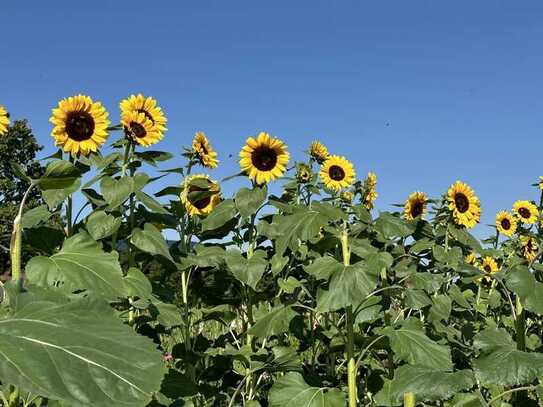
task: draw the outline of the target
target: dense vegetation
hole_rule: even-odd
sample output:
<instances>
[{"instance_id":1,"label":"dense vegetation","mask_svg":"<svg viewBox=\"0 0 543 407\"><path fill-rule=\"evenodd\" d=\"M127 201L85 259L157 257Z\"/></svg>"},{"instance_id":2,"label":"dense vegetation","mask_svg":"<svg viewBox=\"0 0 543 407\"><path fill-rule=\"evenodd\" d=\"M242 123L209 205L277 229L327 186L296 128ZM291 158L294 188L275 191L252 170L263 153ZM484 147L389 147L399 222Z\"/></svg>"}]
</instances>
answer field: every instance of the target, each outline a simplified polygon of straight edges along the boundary
<instances>
[{"instance_id":1,"label":"dense vegetation","mask_svg":"<svg viewBox=\"0 0 543 407\"><path fill-rule=\"evenodd\" d=\"M373 173L357 181L354 166L344 157L331 155L321 143L312 143L306 157L291 158L285 143L265 133L249 138L240 153L240 173L226 181L244 185L231 197L222 196L220 183L197 171L216 168L220 158L204 134L198 132L181 157L144 147L157 143L166 133L166 117L154 100L137 94L121 102L121 123L113 127L103 106L82 95L62 100L52 114L53 136L61 150L47 161L45 173L37 175L21 164L10 167L29 188L19 199L20 211L14 220L11 244L12 281L4 284L0 316L0 390L4 405L15 406L350 406L537 406L543 399L543 343L543 267L541 263L541 201L516 201L511 211L498 213L491 238L479 242L468 231L480 221L481 205L471 187L459 181L434 200L416 191L394 212L376 212L377 178ZM29 209L25 200L35 192L44 203ZM279 196L268 193L269 182L281 183L284 192ZM0 108L0 134L9 121ZM175 183L151 194L166 179L175 179ZM108 138L112 141L107 153L99 150ZM27 248L36 254L21 263ZM152 177L145 172L152 167L162 175Z\"/></svg>"}]
</instances>

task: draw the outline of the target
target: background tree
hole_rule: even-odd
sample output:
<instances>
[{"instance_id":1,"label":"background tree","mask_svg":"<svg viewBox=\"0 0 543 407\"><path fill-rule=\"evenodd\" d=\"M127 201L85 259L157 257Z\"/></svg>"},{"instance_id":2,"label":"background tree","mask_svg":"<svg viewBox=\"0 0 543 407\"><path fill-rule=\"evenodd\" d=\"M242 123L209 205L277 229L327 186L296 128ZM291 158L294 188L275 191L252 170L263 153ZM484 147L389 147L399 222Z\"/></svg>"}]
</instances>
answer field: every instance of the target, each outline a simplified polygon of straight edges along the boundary
<instances>
[{"instance_id":1,"label":"background tree","mask_svg":"<svg viewBox=\"0 0 543 407\"><path fill-rule=\"evenodd\" d=\"M0 272L3 280L9 272L10 263L9 258L9 246L13 220L17 212L19 203L29 185L26 181L19 178L13 168L13 163L17 163L22 166L28 176L38 178L43 172L43 168L36 159L36 154L44 148L38 144L26 120L15 120L6 134L0 138L0 265ZM39 191L35 188L28 197L26 207L32 208L42 203Z\"/></svg>"}]
</instances>

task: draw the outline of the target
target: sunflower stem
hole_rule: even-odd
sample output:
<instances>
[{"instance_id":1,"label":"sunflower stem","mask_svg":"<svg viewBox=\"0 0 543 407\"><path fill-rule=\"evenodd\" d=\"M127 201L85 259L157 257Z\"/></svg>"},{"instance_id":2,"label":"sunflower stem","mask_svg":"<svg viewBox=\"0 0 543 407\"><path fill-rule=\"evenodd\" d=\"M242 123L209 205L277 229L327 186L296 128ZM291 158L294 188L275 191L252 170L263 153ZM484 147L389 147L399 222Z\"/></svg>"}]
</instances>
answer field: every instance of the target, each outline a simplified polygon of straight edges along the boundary
<instances>
[{"instance_id":1,"label":"sunflower stem","mask_svg":"<svg viewBox=\"0 0 543 407\"><path fill-rule=\"evenodd\" d=\"M35 185L31 184L24 194L19 207L18 213L14 220L10 244L10 256L12 276L12 280L16 281L19 291L21 291L23 282L21 269L22 245L22 220L24 207L30 191L31 191Z\"/></svg>"},{"instance_id":2,"label":"sunflower stem","mask_svg":"<svg viewBox=\"0 0 543 407\"><path fill-rule=\"evenodd\" d=\"M410 392L406 392L408 393L404 393L403 402L403 406L406 407L415 407L415 397L414 393Z\"/></svg>"},{"instance_id":3,"label":"sunflower stem","mask_svg":"<svg viewBox=\"0 0 543 407\"><path fill-rule=\"evenodd\" d=\"M516 330L516 335L517 349L524 352L526 347L525 342L525 331L526 327L525 320L525 311L523 307L519 297L516 295L516 316L517 316L515 324Z\"/></svg>"},{"instance_id":4,"label":"sunflower stem","mask_svg":"<svg viewBox=\"0 0 543 407\"><path fill-rule=\"evenodd\" d=\"M72 235L73 231L72 218L73 204L73 200L72 193L70 193L67 199L66 215L67 221L67 235L68 237ZM73 164L74 164L75 160L74 156L70 154L69 155L69 162Z\"/></svg>"},{"instance_id":5,"label":"sunflower stem","mask_svg":"<svg viewBox=\"0 0 543 407\"><path fill-rule=\"evenodd\" d=\"M357 368L354 352L354 325L355 321L352 306L348 306L346 310L347 346L347 356L348 362L347 367L348 371L348 393L349 407L356 407L357 403L357 384L356 386ZM343 230L340 238L341 242L343 263L346 268L350 265L350 251L347 226L344 224Z\"/></svg>"}]
</instances>

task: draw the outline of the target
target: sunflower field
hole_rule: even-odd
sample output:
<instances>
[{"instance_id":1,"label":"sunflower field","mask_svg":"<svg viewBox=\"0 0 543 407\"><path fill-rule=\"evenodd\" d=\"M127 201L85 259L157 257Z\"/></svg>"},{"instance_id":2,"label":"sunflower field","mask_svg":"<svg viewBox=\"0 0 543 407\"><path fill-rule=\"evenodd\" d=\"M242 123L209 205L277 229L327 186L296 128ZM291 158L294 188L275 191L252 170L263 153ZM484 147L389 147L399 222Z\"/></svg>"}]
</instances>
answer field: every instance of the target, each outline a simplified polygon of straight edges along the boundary
<instances>
[{"instance_id":1,"label":"sunflower field","mask_svg":"<svg viewBox=\"0 0 543 407\"><path fill-rule=\"evenodd\" d=\"M487 239L478 240L469 231L480 222L482 205L473 189L461 180L443 188L443 196L433 197L415 190L396 211L376 211L378 190L376 173L359 176L348 158L331 153L319 140L310 144L305 157L291 157L285 140L261 131L239 146L239 173L219 182L211 177L221 158L206 135L199 131L180 155L148 149L167 135L167 117L155 99L139 94L121 101L119 119L112 123L103 105L82 94L61 100L51 113L51 136L59 151L47 159L43 177L31 179L21 165L14 169L31 191L39 191L45 204L27 210L23 197L10 239L11 279L2 286L0 312L0 397L4 406L97 407L178 406L314 407L371 406L543 406L543 289L542 236L543 178L526 189L527 196L511 203L511 210L498 212ZM0 136L9 130L10 120L6 109L0 106ZM221 184L231 182L243 186L229 197L221 192ZM166 176L178 181L157 191L156 182ZM24 253L31 248L38 255L23 263Z\"/></svg>"}]
</instances>

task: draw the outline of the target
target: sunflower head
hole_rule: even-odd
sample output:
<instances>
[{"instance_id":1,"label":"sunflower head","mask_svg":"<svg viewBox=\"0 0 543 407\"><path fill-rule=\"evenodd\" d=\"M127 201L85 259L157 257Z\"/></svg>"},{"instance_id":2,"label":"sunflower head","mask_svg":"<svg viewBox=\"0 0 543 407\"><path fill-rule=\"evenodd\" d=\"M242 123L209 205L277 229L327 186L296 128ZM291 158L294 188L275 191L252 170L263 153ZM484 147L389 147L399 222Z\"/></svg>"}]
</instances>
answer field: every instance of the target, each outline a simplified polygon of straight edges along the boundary
<instances>
[{"instance_id":1,"label":"sunflower head","mask_svg":"<svg viewBox=\"0 0 543 407\"><path fill-rule=\"evenodd\" d=\"M410 194L404 204L404 210L403 215L406 220L413 220L419 217L423 218L427 211L427 205L428 199L425 193L416 191Z\"/></svg>"},{"instance_id":2,"label":"sunflower head","mask_svg":"<svg viewBox=\"0 0 543 407\"><path fill-rule=\"evenodd\" d=\"M320 173L320 177L326 188L337 192L349 186L354 182L356 174L353 165L345 157L334 155L328 157L321 166Z\"/></svg>"},{"instance_id":3,"label":"sunflower head","mask_svg":"<svg viewBox=\"0 0 543 407\"><path fill-rule=\"evenodd\" d=\"M239 154L241 170L259 185L267 183L281 177L284 173L289 160L289 154L287 150L287 146L280 140L270 136L268 133L262 132L255 138L249 137Z\"/></svg>"},{"instance_id":4,"label":"sunflower head","mask_svg":"<svg viewBox=\"0 0 543 407\"><path fill-rule=\"evenodd\" d=\"M493 258L489 256L484 256L486 257L483 257L482 261L479 267L484 274L485 274L484 278L487 282L491 280L491 275L498 272L499 268L497 263ZM477 281L481 281L481 278L478 278Z\"/></svg>"},{"instance_id":5,"label":"sunflower head","mask_svg":"<svg viewBox=\"0 0 543 407\"><path fill-rule=\"evenodd\" d=\"M468 228L472 228L480 221L481 211L480 201L475 195L472 189L466 184L460 181L456 181L449 189L447 195L448 207L451 213L453 219L456 224Z\"/></svg>"},{"instance_id":6,"label":"sunflower head","mask_svg":"<svg viewBox=\"0 0 543 407\"><path fill-rule=\"evenodd\" d=\"M529 201L525 200L519 200L514 203L513 208L513 212L523 224L532 224L536 222L538 217L538 211L537 206L533 203Z\"/></svg>"},{"instance_id":7,"label":"sunflower head","mask_svg":"<svg viewBox=\"0 0 543 407\"><path fill-rule=\"evenodd\" d=\"M530 262L535 259L539 251L539 246L536 240L533 236L529 235L520 236L521 253L524 258Z\"/></svg>"},{"instance_id":8,"label":"sunflower head","mask_svg":"<svg viewBox=\"0 0 543 407\"><path fill-rule=\"evenodd\" d=\"M365 207L369 210L373 209L374 203L378 196L376 189L377 183L377 175L372 172L368 172L366 179L364 181L364 192L363 203Z\"/></svg>"},{"instance_id":9,"label":"sunflower head","mask_svg":"<svg viewBox=\"0 0 543 407\"><path fill-rule=\"evenodd\" d=\"M466 263L473 266L477 265L477 258L475 253L474 252L470 252L467 256L466 254L465 261Z\"/></svg>"},{"instance_id":10,"label":"sunflower head","mask_svg":"<svg viewBox=\"0 0 543 407\"><path fill-rule=\"evenodd\" d=\"M162 133L154 126L152 121L143 113L135 111L127 111L122 114L121 118L121 122L124 128L125 133L127 137L140 145L147 147L158 142L162 137Z\"/></svg>"},{"instance_id":11,"label":"sunflower head","mask_svg":"<svg viewBox=\"0 0 543 407\"><path fill-rule=\"evenodd\" d=\"M108 136L107 129L110 123L107 112L100 102L95 102L88 96L82 95L78 95L63 99L59 102L58 107L52 110L52 115L49 120L54 126L51 135L55 140L55 144L63 148L64 152L74 155L80 154L87 155L91 152L96 152L101 145L105 142Z\"/></svg>"},{"instance_id":12,"label":"sunflower head","mask_svg":"<svg viewBox=\"0 0 543 407\"><path fill-rule=\"evenodd\" d=\"M10 122L9 118L9 114L6 110L1 104L0 107L0 136L6 135Z\"/></svg>"},{"instance_id":13,"label":"sunflower head","mask_svg":"<svg viewBox=\"0 0 543 407\"><path fill-rule=\"evenodd\" d=\"M143 113L147 119L151 121L156 131L160 134L160 138L162 138L164 133L167 129L166 126L167 120L162 110L158 105L156 100L151 97L147 97L142 94L132 95L120 102L121 116L129 112L134 111L138 113Z\"/></svg>"},{"instance_id":14,"label":"sunflower head","mask_svg":"<svg viewBox=\"0 0 543 407\"><path fill-rule=\"evenodd\" d=\"M514 216L509 212L505 211L501 211L496 214L495 224L498 232L503 235L510 237L514 234L517 228L517 221Z\"/></svg>"},{"instance_id":15,"label":"sunflower head","mask_svg":"<svg viewBox=\"0 0 543 407\"><path fill-rule=\"evenodd\" d=\"M209 214L220 201L220 187L218 183L209 179L208 175L200 174L187 177L184 182L182 192L180 198L190 216L204 216Z\"/></svg>"},{"instance_id":16,"label":"sunflower head","mask_svg":"<svg viewBox=\"0 0 543 407\"><path fill-rule=\"evenodd\" d=\"M196 133L192 141L192 152L200 164L205 167L211 169L215 169L218 165L217 152L213 149L207 138L203 132L196 132Z\"/></svg>"},{"instance_id":17,"label":"sunflower head","mask_svg":"<svg viewBox=\"0 0 543 407\"><path fill-rule=\"evenodd\" d=\"M328 150L321 142L317 141L313 141L310 146L308 152L311 158L315 160L317 163L321 164L329 158L329 154Z\"/></svg>"},{"instance_id":18,"label":"sunflower head","mask_svg":"<svg viewBox=\"0 0 543 407\"><path fill-rule=\"evenodd\" d=\"M311 181L313 176L313 174L310 167L304 163L300 163L297 167L296 178L299 183L307 183Z\"/></svg>"}]
</instances>

